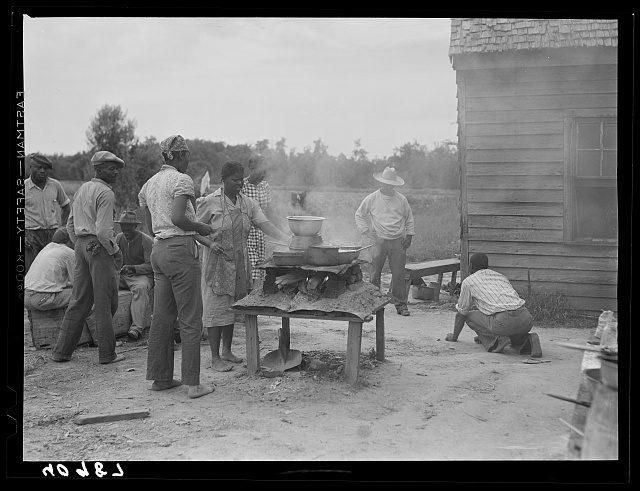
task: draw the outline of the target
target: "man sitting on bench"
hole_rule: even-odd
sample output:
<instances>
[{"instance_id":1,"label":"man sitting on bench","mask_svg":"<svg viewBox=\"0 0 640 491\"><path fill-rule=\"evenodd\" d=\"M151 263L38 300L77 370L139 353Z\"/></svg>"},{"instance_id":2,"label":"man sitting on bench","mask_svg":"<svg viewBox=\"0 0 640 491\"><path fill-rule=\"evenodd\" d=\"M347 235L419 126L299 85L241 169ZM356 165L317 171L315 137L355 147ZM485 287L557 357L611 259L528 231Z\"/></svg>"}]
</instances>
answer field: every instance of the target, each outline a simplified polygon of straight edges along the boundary
<instances>
[{"instance_id":1,"label":"man sitting on bench","mask_svg":"<svg viewBox=\"0 0 640 491\"><path fill-rule=\"evenodd\" d=\"M118 222L122 232L116 236L116 241L123 255L123 265L120 271L120 282L119 287L128 289L132 292L131 309L132 324L127 335L134 340L138 340L144 329L150 327L150 319L147 314L150 297L150 291L153 287L153 272L150 259L153 243L153 239L144 233L136 229L137 225L141 223L137 218L134 211L124 211Z\"/></svg>"},{"instance_id":2,"label":"man sitting on bench","mask_svg":"<svg viewBox=\"0 0 640 491\"><path fill-rule=\"evenodd\" d=\"M62 227L56 230L52 237L52 241L48 244L38 253L25 277L24 284L25 292L24 303L25 309L42 311L66 308L71 298L75 266L75 253L66 228Z\"/></svg>"},{"instance_id":3,"label":"man sitting on bench","mask_svg":"<svg viewBox=\"0 0 640 491\"><path fill-rule=\"evenodd\" d=\"M456 306L457 312L454 323L454 332L446 335L445 341L456 342L465 323L478 334L473 341L484 346L487 351L501 353L508 344L520 354L528 354L535 359L541 357L542 353L538 335L530 332L533 326L533 318L525 306L525 301L521 299L505 276L488 268L488 259L485 254L477 253L470 257L470 275L462 281L460 295Z\"/></svg>"}]
</instances>

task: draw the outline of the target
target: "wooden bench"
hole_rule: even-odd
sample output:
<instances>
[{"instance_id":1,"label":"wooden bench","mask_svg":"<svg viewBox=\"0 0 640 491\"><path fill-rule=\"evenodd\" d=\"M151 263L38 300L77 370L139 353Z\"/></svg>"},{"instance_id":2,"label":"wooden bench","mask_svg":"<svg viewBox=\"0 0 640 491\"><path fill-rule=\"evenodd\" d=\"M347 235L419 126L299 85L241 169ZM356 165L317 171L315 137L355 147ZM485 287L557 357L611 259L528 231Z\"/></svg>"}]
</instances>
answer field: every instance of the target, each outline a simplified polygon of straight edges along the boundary
<instances>
[{"instance_id":1,"label":"wooden bench","mask_svg":"<svg viewBox=\"0 0 640 491\"><path fill-rule=\"evenodd\" d=\"M439 300L439 295L442 283L444 273L448 272L452 273L450 289L450 293L453 294L456 282L457 273L460 269L460 259L452 258L454 259L447 259L428 261L416 263L407 263L405 266L405 278L407 295L408 295L412 280L431 275L438 274L437 287L433 297L435 301Z\"/></svg>"}]
</instances>

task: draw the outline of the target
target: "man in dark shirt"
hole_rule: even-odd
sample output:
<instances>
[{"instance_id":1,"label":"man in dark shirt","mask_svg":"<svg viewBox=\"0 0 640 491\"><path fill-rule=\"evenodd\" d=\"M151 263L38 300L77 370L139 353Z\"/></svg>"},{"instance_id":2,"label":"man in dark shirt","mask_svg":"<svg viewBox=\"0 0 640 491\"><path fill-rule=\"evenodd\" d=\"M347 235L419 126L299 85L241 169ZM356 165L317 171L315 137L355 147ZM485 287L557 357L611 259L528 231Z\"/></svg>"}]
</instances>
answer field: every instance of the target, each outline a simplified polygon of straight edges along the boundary
<instances>
[{"instance_id":1,"label":"man in dark shirt","mask_svg":"<svg viewBox=\"0 0 640 491\"><path fill-rule=\"evenodd\" d=\"M131 310L132 324L128 333L129 337L134 340L139 339L144 329L150 327L150 312L148 311L150 299L150 293L153 287L153 273L150 258L153 242L152 238L137 229L137 225L141 223L137 218L134 211L124 211L117 222L122 230L116 237L116 242L123 254L123 265L120 271L120 288L128 288L132 293Z\"/></svg>"}]
</instances>

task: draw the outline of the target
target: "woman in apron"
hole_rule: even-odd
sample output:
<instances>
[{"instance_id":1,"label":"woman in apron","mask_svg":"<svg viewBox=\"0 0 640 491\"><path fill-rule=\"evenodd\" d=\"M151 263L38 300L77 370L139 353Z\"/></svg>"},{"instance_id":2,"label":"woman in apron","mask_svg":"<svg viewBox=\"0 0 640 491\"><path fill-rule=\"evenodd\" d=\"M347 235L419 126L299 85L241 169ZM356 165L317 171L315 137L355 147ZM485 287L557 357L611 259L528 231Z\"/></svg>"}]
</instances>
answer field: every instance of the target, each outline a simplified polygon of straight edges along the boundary
<instances>
[{"instance_id":1,"label":"woman in apron","mask_svg":"<svg viewBox=\"0 0 640 491\"><path fill-rule=\"evenodd\" d=\"M222 187L210 194L197 200L196 216L198 220L211 226L214 232L207 238L213 242L209 247L203 248L202 265L203 325L207 328L212 357L212 369L219 371L228 371L232 369L231 363L241 363L243 359L235 356L231 351L234 323L243 321L245 317L229 308L234 302L244 297L251 291L252 285L251 265L247 251L247 239L252 225L278 240L289 241L289 236L282 232L267 219L256 201L240 193L244 183L244 167L238 162L232 161L224 164L221 173ZM222 350L220 351L220 340L222 340Z\"/></svg>"}]
</instances>

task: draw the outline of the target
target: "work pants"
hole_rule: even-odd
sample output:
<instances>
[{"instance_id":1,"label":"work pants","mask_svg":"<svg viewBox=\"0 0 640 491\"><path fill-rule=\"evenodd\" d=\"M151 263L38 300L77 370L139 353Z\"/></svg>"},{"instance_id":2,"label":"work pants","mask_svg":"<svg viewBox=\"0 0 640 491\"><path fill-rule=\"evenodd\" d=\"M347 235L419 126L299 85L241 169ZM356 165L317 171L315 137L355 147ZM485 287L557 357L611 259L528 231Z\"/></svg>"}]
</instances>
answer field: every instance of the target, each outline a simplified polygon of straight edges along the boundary
<instances>
[{"instance_id":1,"label":"work pants","mask_svg":"<svg viewBox=\"0 0 640 491\"><path fill-rule=\"evenodd\" d=\"M199 385L200 365L200 346L202 327L202 313L201 274L196 243L193 236L178 236L170 238L155 240L151 255L151 262L154 273L154 309L149 335L146 380L169 381L173 379L174 368L173 331L174 321L178 318L180 326L180 335L182 346L182 356L181 373L182 383L188 385Z\"/></svg>"},{"instance_id":2,"label":"work pants","mask_svg":"<svg viewBox=\"0 0 640 491\"><path fill-rule=\"evenodd\" d=\"M38 253L48 244L51 242L54 234L57 229L55 228L49 229L25 230L25 274L26 274Z\"/></svg>"},{"instance_id":3,"label":"work pants","mask_svg":"<svg viewBox=\"0 0 640 491\"><path fill-rule=\"evenodd\" d=\"M378 239L373 247L372 256L371 283L376 286L380 287L382 269L387 259L389 260L389 266L392 276L391 288L392 300L397 309L406 308L407 304L407 292L405 280L406 250L402 245L402 238L392 240Z\"/></svg>"},{"instance_id":4,"label":"work pants","mask_svg":"<svg viewBox=\"0 0 640 491\"><path fill-rule=\"evenodd\" d=\"M530 353L531 347L529 340L529 333L533 326L533 318L527 308L523 306L515 310L501 312L491 315L487 315L477 310L473 310L468 313L465 320L468 326L475 331L486 350L490 352L502 352L507 345L511 343L512 348L521 354Z\"/></svg>"},{"instance_id":5,"label":"work pants","mask_svg":"<svg viewBox=\"0 0 640 491\"><path fill-rule=\"evenodd\" d=\"M75 267L72 297L64 317L57 341L53 350L53 356L57 359L63 359L71 356L81 336L86 320L93 306L93 313L96 323L96 331L99 359L99 363L109 363L116 358L115 346L116 342L113 326L112 319L118 307L117 268L113 256L109 255L104 247L100 246L96 254L86 250L88 243L97 241L96 236L88 235L76 238L75 247Z\"/></svg>"},{"instance_id":6,"label":"work pants","mask_svg":"<svg viewBox=\"0 0 640 491\"><path fill-rule=\"evenodd\" d=\"M37 310L44 311L65 308L67 307L72 296L72 288L68 287L59 292L37 292L30 290L25 290L24 301L24 308L31 310Z\"/></svg>"},{"instance_id":7,"label":"work pants","mask_svg":"<svg viewBox=\"0 0 640 491\"><path fill-rule=\"evenodd\" d=\"M132 320L132 324L129 330L135 330L140 333L151 324L148 309L150 298L150 292L153 286L153 280L146 275L120 275L120 287L129 289L132 294L130 309Z\"/></svg>"}]
</instances>

